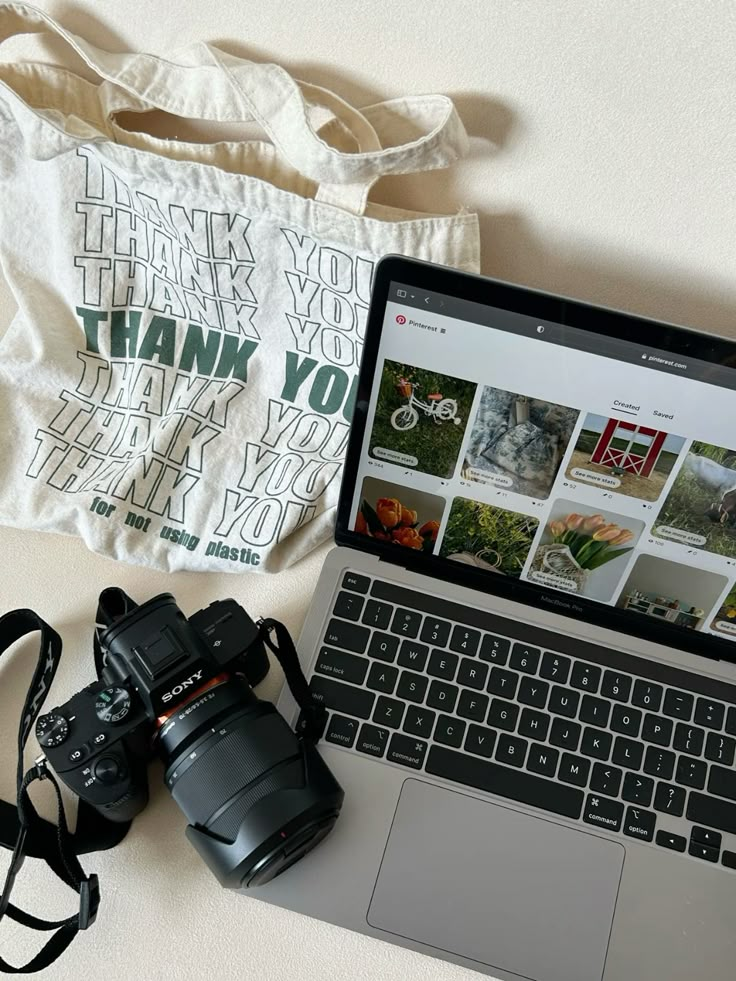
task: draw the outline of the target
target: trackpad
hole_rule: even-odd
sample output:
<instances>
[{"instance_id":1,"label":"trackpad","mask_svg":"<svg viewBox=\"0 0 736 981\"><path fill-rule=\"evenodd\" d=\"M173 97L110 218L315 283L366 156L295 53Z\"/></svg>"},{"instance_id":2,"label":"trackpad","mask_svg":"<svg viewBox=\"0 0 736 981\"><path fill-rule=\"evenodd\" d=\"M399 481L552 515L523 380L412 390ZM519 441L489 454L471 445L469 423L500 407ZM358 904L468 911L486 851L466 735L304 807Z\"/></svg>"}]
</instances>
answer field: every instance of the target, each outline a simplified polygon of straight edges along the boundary
<instances>
[{"instance_id":1,"label":"trackpad","mask_svg":"<svg viewBox=\"0 0 736 981\"><path fill-rule=\"evenodd\" d=\"M620 844L456 792L410 778L404 783L366 920L372 927L536 981L598 981L602 977L625 851Z\"/></svg>"}]
</instances>

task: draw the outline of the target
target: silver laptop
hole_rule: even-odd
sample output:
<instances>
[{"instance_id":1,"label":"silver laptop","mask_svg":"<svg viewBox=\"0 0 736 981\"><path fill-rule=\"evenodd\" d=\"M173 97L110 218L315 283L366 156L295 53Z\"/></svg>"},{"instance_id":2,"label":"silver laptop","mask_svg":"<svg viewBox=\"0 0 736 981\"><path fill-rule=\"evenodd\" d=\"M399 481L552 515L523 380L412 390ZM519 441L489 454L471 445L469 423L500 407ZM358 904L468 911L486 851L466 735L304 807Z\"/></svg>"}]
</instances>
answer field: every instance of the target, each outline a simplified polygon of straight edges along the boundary
<instances>
[{"instance_id":1,"label":"silver laptop","mask_svg":"<svg viewBox=\"0 0 736 981\"><path fill-rule=\"evenodd\" d=\"M346 791L343 812L331 837L290 871L259 891L259 898L498 978L543 981L733 981L736 947L736 344L716 338L398 257L387 257L377 268L333 549L325 562L298 646L313 691L331 712L320 749ZM286 692L279 707L294 722L297 709Z\"/></svg>"}]
</instances>

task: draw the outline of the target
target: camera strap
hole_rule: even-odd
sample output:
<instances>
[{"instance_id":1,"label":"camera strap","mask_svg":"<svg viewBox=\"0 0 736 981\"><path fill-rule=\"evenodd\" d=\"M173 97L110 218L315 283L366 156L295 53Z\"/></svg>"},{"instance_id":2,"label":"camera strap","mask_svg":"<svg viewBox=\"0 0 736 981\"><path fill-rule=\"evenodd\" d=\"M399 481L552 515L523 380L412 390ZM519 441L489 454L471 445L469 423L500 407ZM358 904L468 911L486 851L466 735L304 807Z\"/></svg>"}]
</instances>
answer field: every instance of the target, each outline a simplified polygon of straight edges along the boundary
<instances>
[{"instance_id":1,"label":"camera strap","mask_svg":"<svg viewBox=\"0 0 736 981\"><path fill-rule=\"evenodd\" d=\"M317 743L323 734L327 719L327 710L320 704L315 701L301 666L296 649L288 629L279 621L268 618L257 621L262 640L276 658L283 670L286 682L301 711L295 730L298 736L309 742ZM273 642L272 634L276 635L277 644Z\"/></svg>"},{"instance_id":2,"label":"camera strap","mask_svg":"<svg viewBox=\"0 0 736 981\"><path fill-rule=\"evenodd\" d=\"M12 850L13 854L0 899L0 921L5 916L33 930L55 932L40 951L24 967L13 967L0 956L0 972L13 974L37 972L47 967L61 955L80 930L84 930L94 922L99 903L98 876L85 874L77 855L111 847L119 842L127 832L130 824L113 824L87 804L79 800L76 831L72 835L68 828L59 786L42 755L24 774L23 755L28 737L57 671L62 649L60 636L32 610L14 610L0 617L0 656L18 640L30 633L40 631L39 655L23 708L18 732L17 797L15 804L0 800L0 844ZM42 858L60 879L79 894L79 912L63 920L51 921L35 917L12 904L10 898L14 883L26 857ZM27 789L34 781L48 779L54 788L58 808L57 825L39 817Z\"/></svg>"}]
</instances>

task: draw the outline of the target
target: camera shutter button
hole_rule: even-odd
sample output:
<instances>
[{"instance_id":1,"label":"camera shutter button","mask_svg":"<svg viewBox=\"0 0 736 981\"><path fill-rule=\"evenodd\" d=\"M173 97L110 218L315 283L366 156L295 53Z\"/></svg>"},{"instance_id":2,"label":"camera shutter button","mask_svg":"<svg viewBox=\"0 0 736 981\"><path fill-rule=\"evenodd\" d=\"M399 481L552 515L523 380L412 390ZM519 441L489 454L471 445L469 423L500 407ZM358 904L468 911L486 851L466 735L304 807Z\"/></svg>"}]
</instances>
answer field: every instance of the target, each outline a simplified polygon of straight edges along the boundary
<instances>
[{"instance_id":1,"label":"camera shutter button","mask_svg":"<svg viewBox=\"0 0 736 981\"><path fill-rule=\"evenodd\" d=\"M93 774L96 780L105 785L111 785L116 783L126 775L124 767L119 760L114 757L106 756L99 759L94 765L93 770Z\"/></svg>"}]
</instances>

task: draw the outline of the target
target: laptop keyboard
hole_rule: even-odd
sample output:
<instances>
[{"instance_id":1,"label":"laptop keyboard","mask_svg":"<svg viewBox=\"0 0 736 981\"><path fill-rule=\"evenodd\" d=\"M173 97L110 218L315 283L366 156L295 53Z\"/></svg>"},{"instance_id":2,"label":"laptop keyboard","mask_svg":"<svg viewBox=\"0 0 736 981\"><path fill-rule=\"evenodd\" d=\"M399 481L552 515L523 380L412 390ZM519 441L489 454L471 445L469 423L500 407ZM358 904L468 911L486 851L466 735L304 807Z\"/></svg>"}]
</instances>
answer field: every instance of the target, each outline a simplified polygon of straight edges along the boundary
<instances>
[{"instance_id":1,"label":"laptop keyboard","mask_svg":"<svg viewBox=\"0 0 736 981\"><path fill-rule=\"evenodd\" d=\"M468 786L560 816L736 870L736 686L554 633L349 571L336 598L309 684L314 696L331 711L323 739L361 754Z\"/></svg>"}]
</instances>

